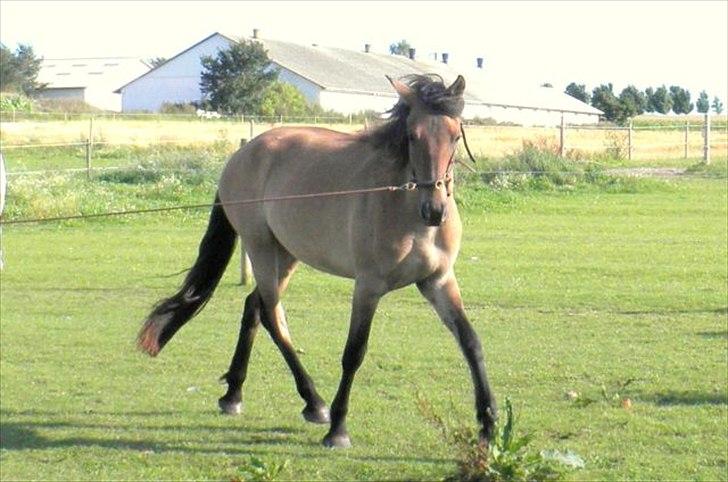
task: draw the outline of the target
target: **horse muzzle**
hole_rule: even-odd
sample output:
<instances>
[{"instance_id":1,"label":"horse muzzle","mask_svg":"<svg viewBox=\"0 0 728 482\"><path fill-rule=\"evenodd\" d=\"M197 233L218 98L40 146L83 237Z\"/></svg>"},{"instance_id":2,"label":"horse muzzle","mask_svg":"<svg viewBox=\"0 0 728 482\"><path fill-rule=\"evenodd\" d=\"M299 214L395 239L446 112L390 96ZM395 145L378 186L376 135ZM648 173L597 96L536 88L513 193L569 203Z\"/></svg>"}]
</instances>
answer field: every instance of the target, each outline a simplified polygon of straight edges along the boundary
<instances>
[{"instance_id":1,"label":"horse muzzle","mask_svg":"<svg viewBox=\"0 0 728 482\"><path fill-rule=\"evenodd\" d=\"M447 214L446 206L442 203L434 203L428 199L420 204L420 215L428 226L440 226L445 221Z\"/></svg>"}]
</instances>

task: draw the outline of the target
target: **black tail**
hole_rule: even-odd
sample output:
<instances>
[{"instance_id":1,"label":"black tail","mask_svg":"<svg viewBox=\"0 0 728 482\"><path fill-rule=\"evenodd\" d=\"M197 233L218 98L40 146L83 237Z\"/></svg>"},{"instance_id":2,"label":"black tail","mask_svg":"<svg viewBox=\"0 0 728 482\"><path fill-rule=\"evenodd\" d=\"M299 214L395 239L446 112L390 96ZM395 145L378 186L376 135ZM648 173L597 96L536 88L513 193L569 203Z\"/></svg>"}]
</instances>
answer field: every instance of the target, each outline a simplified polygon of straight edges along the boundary
<instances>
[{"instance_id":1,"label":"black tail","mask_svg":"<svg viewBox=\"0 0 728 482\"><path fill-rule=\"evenodd\" d=\"M182 326L200 311L211 297L222 276L234 250L237 234L229 222L219 201L219 196L216 196L207 230L200 243L198 256L178 292L171 297L160 301L149 315L137 337L137 342L140 349L155 357L163 347Z\"/></svg>"}]
</instances>

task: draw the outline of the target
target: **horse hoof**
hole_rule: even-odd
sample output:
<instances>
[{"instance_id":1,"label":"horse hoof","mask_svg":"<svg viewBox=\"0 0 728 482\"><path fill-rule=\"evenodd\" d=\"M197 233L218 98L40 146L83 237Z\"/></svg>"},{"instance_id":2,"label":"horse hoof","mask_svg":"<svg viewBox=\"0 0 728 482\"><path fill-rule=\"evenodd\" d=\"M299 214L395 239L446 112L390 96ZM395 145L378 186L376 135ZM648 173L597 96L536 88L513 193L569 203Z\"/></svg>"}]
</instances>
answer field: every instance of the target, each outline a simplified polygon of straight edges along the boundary
<instances>
[{"instance_id":1,"label":"horse hoof","mask_svg":"<svg viewBox=\"0 0 728 482\"><path fill-rule=\"evenodd\" d=\"M352 446L350 438L347 434L327 434L324 438L322 442L324 446L329 448L336 449L344 449L349 448Z\"/></svg>"},{"instance_id":2,"label":"horse hoof","mask_svg":"<svg viewBox=\"0 0 728 482\"><path fill-rule=\"evenodd\" d=\"M228 402L223 399L219 399L218 403L221 413L229 415L239 415L242 410L242 402Z\"/></svg>"},{"instance_id":3,"label":"horse hoof","mask_svg":"<svg viewBox=\"0 0 728 482\"><path fill-rule=\"evenodd\" d=\"M305 420L311 423L322 424L326 424L330 423L330 413L328 407L323 406L316 408L305 407L301 413Z\"/></svg>"}]
</instances>

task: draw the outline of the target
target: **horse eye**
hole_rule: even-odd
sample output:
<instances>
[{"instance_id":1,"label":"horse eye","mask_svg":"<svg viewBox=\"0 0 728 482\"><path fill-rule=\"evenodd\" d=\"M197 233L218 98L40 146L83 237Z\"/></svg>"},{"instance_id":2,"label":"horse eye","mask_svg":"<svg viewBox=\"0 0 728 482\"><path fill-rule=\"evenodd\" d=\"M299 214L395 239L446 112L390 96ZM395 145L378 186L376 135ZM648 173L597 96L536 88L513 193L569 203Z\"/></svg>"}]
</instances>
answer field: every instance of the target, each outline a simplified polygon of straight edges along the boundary
<instances>
[{"instance_id":1,"label":"horse eye","mask_svg":"<svg viewBox=\"0 0 728 482\"><path fill-rule=\"evenodd\" d=\"M408 133L407 136L408 140L412 142L414 142L416 140L416 136L412 133Z\"/></svg>"}]
</instances>

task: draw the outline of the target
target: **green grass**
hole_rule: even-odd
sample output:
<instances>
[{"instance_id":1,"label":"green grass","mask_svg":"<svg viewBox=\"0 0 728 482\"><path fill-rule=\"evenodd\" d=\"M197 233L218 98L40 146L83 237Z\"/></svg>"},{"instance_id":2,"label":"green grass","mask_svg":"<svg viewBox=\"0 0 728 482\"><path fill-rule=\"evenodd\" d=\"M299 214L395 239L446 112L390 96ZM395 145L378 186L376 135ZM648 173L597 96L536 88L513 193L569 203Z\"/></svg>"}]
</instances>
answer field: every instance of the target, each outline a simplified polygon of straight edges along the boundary
<instances>
[{"instance_id":1,"label":"green grass","mask_svg":"<svg viewBox=\"0 0 728 482\"><path fill-rule=\"evenodd\" d=\"M120 145L95 145L92 151L91 168L96 169L121 168L155 163L159 167L169 168L179 163L194 162L223 163L234 150L234 146L230 145L226 142L216 142L204 145L191 145L157 144L146 146ZM3 151L7 172L12 173L27 171L59 171L71 169L86 169L86 146L60 146L56 147L11 148Z\"/></svg>"},{"instance_id":2,"label":"green grass","mask_svg":"<svg viewBox=\"0 0 728 482\"><path fill-rule=\"evenodd\" d=\"M474 424L470 378L456 343L412 287L387 295L378 310L366 359L353 386L349 423L354 449L330 452L319 445L326 428L303 423L293 380L267 334L260 332L253 351L241 417L219 416L215 402L224 391L216 379L226 371L234 347L245 288L237 285L237 261L232 262L215 296L202 313L180 332L157 360L136 352L133 338L153 302L173 292L181 276L165 277L190 265L207 220L204 211L35 226L4 226L3 245L6 266L0 277L0 479L63 480L235 479L246 475L253 456L274 468L288 460L280 479L440 480L455 470L453 454L416 408L417 393L424 395L435 409L461 424ZM727 198L725 179L680 179L669 181L615 181L613 185L581 185L574 188L496 190L470 180L457 188L465 224L464 243L456 270L471 319L483 340L491 381L499 400L512 399L521 431L533 433L533 449L572 451L585 459L586 467L567 476L575 480L728 480L726 425L728 421ZM325 399L332 399L340 376L340 357L346 337L351 281L338 279L301 267L284 298L294 341ZM172 183L156 192L157 198L135 197L157 181L130 184L108 179L98 184L126 200L172 202L178 198L208 202L214 189L204 181L191 188ZM629 410L600 397L602 384L610 391L634 378L620 394L633 401ZM595 402L582 405L564 396L571 390Z\"/></svg>"}]
</instances>

